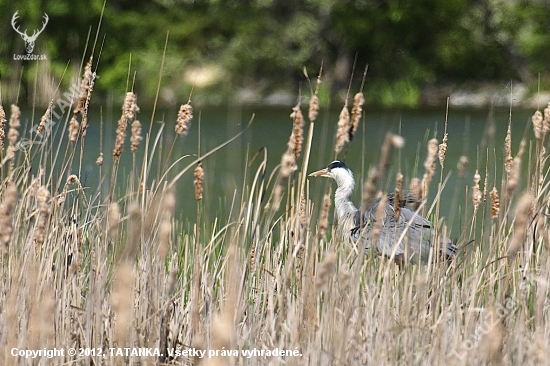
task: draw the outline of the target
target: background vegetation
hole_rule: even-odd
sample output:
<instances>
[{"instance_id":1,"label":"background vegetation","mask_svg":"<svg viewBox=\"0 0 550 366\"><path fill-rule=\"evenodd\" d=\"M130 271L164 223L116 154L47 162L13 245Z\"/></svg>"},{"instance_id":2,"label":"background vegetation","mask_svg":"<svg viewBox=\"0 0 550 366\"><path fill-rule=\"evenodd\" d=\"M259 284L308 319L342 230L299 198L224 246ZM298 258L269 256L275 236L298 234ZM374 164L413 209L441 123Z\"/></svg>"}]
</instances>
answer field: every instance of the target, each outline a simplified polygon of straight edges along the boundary
<instances>
[{"instance_id":1,"label":"background vegetation","mask_svg":"<svg viewBox=\"0 0 550 366\"><path fill-rule=\"evenodd\" d=\"M536 92L540 73L542 89L550 87L550 79L545 56L550 43L550 2L534 0L462 0L450 1L428 0L302 0L298 1L268 0L231 1L227 0L118 0L107 1L99 39L105 39L98 73L102 80L97 86L96 102L113 90L115 95L124 95L131 54L132 72L137 71L135 91L149 101L156 91L158 68L168 32L165 73L161 102L169 103L188 95L192 83L201 87L195 89L198 100L211 103L221 103L237 96L244 101L257 101L266 96L282 92L293 94L296 90L303 66L316 68L324 62L327 89L333 94L346 89L355 57L360 70L369 63L369 74L366 89L367 103L387 105L399 104L413 106L423 102L423 90L429 86L451 86L468 82L508 83L511 79L523 82ZM28 0L20 2L0 0L0 30L4 40L0 45L0 76L4 82L4 94L8 95L7 80L12 87L11 96L20 89L20 100L32 101L33 80L38 76L34 67L44 67L49 71L48 80L59 81L70 59L69 69L76 73L82 60L88 34L94 37L104 0L76 2L65 0ZM11 28L10 19L15 11L19 11L22 29L38 27L45 11L50 19L46 29L38 39L36 53L47 53L49 64L13 61L12 53L23 53L23 41ZM444 102L444 95L435 102Z\"/></svg>"}]
</instances>

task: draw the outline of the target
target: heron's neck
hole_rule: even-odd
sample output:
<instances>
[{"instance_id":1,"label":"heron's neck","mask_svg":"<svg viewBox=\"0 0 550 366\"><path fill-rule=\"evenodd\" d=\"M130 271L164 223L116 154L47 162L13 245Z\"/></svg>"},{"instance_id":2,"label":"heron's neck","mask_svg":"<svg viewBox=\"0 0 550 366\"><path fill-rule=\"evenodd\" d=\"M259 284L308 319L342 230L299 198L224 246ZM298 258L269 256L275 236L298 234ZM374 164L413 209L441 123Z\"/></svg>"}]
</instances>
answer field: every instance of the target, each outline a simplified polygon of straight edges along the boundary
<instances>
[{"instance_id":1,"label":"heron's neck","mask_svg":"<svg viewBox=\"0 0 550 366\"><path fill-rule=\"evenodd\" d=\"M351 196L353 192L355 183L353 177L338 177L335 179L338 187L335 193L335 207L338 219L340 226L345 231L351 230L353 225L353 218L357 210L352 201L351 200Z\"/></svg>"}]
</instances>

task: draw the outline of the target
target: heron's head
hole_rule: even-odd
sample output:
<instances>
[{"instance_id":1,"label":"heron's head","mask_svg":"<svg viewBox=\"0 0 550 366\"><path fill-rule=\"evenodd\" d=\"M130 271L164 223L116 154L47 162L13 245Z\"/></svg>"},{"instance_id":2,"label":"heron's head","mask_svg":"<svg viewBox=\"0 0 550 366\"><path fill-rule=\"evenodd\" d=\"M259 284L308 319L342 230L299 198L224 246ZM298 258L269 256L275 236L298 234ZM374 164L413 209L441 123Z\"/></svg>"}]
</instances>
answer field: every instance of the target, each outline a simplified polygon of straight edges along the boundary
<instances>
[{"instance_id":1,"label":"heron's head","mask_svg":"<svg viewBox=\"0 0 550 366\"><path fill-rule=\"evenodd\" d=\"M339 186L350 186L350 188L353 188L354 182L354 177L352 171L342 162L337 160L332 162L325 168L314 172L309 174L309 176L316 177L326 177L331 178L335 180Z\"/></svg>"}]
</instances>

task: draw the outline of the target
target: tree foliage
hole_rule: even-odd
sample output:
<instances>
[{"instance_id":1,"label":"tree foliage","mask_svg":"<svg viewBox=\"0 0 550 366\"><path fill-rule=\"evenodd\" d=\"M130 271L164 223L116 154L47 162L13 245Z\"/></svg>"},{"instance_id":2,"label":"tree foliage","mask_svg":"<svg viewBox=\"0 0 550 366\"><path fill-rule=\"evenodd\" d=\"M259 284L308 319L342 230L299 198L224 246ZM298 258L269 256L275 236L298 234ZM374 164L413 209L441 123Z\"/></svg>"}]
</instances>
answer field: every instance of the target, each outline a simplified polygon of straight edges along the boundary
<instances>
[{"instance_id":1,"label":"tree foliage","mask_svg":"<svg viewBox=\"0 0 550 366\"><path fill-rule=\"evenodd\" d=\"M303 66L314 73L323 62L327 84L334 91L347 89L354 59L360 72L367 63L369 67L367 90L371 102L386 104L418 104L421 88L428 84L462 82L466 80L497 81L516 79L530 83L541 73L543 88L550 79L544 55L550 41L550 3L540 0L298 0L152 0L114 0L106 3L94 56L96 60L101 57L97 71L101 78L96 86L98 94L106 95L110 92L120 95L135 82L134 89L150 100L155 94L165 41L168 36L161 101L169 103L189 93L192 84L198 84L196 93L207 101L224 100L237 90L247 88L260 95L281 90L292 90L302 78ZM75 2L64 0L10 2L0 0L0 28L5 39L0 45L0 79L5 90L23 80L20 98L28 98L39 70L47 67L35 61L14 61L12 54L24 53L22 40L11 28L11 16L18 10L22 29L37 27L44 12L50 17L47 28L37 41L37 51L48 56L46 79L71 83L83 60L90 57L104 1Z\"/></svg>"}]
</instances>

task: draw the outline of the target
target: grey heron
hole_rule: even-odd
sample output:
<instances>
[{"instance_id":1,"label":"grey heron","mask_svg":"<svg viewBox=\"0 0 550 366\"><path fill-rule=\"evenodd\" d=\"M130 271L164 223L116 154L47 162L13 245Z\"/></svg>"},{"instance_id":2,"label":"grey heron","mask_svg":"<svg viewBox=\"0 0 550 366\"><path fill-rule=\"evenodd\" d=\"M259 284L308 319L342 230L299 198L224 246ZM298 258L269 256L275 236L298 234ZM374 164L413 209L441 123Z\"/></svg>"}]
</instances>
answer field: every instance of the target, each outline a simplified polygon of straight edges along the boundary
<instances>
[{"instance_id":1,"label":"grey heron","mask_svg":"<svg viewBox=\"0 0 550 366\"><path fill-rule=\"evenodd\" d=\"M382 221L378 225L380 232L375 247L378 252L389 257L393 255L397 262L425 263L429 261L431 248L434 242L439 241L439 253L448 259L453 258L456 252L456 247L449 238L442 237L436 238L436 231L430 221L405 206L410 202L406 200L399 202L400 208L398 217L396 218L394 203L395 195L389 194ZM372 232L377 220L377 210L380 202L380 198L375 199L370 207L365 208L362 220L361 219L361 211L356 208L351 199L355 184L354 176L351 170L341 161L333 161L326 168L313 172L308 176L317 177L326 177L334 179L337 185L335 196L335 207L339 228L341 233L359 246L363 245L366 252L372 245ZM437 256L437 252L432 255Z\"/></svg>"}]
</instances>

